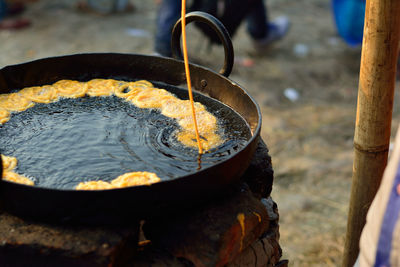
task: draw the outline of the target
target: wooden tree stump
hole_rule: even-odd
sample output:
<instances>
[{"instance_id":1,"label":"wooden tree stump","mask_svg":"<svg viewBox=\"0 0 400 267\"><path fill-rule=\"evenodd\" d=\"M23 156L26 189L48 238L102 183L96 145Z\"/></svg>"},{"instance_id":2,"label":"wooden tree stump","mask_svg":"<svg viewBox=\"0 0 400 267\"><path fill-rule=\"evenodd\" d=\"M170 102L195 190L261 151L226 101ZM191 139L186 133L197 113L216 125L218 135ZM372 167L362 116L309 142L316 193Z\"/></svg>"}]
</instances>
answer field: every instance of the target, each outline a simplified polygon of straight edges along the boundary
<instances>
[{"instance_id":1,"label":"wooden tree stump","mask_svg":"<svg viewBox=\"0 0 400 267\"><path fill-rule=\"evenodd\" d=\"M37 223L31 223L6 213L0 213L0 266L4 267L25 266L89 267L106 266L117 266L126 261L125 257L133 252L137 248L138 225L129 228L79 227L56 226Z\"/></svg>"}]
</instances>

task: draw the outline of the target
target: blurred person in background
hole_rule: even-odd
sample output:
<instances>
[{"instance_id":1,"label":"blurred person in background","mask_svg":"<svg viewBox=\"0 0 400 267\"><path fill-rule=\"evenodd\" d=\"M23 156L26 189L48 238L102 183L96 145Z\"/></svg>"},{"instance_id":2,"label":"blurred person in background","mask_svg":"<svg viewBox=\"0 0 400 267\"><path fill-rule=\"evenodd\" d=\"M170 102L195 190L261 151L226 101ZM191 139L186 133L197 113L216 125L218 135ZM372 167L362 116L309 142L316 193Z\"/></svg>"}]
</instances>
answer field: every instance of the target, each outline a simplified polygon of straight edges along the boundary
<instances>
[{"instance_id":1,"label":"blurred person in background","mask_svg":"<svg viewBox=\"0 0 400 267\"><path fill-rule=\"evenodd\" d=\"M400 128L399 126L395 140L395 144L392 151L379 188L377 193L368 211L367 220L361 235L360 242L360 255L354 267L370 267L375 266L379 267L400 266L400 176Z\"/></svg>"},{"instance_id":2,"label":"blurred person in background","mask_svg":"<svg viewBox=\"0 0 400 267\"><path fill-rule=\"evenodd\" d=\"M128 1L130 0L84 0L86 1L82 1L78 2L77 7L80 10L86 12L90 12L102 15L112 14L115 13L119 13L130 12L134 10L134 6Z\"/></svg>"},{"instance_id":3,"label":"blurred person in background","mask_svg":"<svg viewBox=\"0 0 400 267\"><path fill-rule=\"evenodd\" d=\"M0 30L15 30L24 28L30 25L31 24L30 20L24 18L20 18L14 17L20 14L25 10L25 6L24 2L20 1L12 1L0 0Z\"/></svg>"},{"instance_id":4,"label":"blurred person in background","mask_svg":"<svg viewBox=\"0 0 400 267\"><path fill-rule=\"evenodd\" d=\"M188 8L188 12L197 10L206 12L212 14L223 23L232 37L243 20L247 20L247 31L252 39L253 45L257 52L261 52L266 49L274 42L283 38L288 32L290 25L289 19L285 16L278 17L271 21L268 18L267 10L263 0L238 0L234 1L216 0L194 0L192 5ZM154 45L155 53L167 57L171 57L171 34L173 27L181 15L181 0L156 0L159 6L157 17L157 26ZM202 30L209 38L212 43L219 43L210 34L209 29L202 28Z\"/></svg>"}]
</instances>

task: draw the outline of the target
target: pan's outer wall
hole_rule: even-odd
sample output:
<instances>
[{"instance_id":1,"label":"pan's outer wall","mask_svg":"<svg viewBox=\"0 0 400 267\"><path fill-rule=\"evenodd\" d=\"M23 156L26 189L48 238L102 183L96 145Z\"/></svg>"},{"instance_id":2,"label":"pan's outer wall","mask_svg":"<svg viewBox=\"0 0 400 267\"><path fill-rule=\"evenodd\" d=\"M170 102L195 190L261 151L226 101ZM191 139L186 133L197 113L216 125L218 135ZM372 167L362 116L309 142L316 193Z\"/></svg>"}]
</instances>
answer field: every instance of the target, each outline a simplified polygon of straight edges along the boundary
<instances>
[{"instance_id":1,"label":"pan's outer wall","mask_svg":"<svg viewBox=\"0 0 400 267\"><path fill-rule=\"evenodd\" d=\"M208 69L195 65L191 65L191 76L194 89L220 101L240 113L250 126L253 135L244 148L226 160L189 175L147 186L139 186L120 189L95 191L58 190L27 186L4 181L0 183L0 202L5 211L24 217L43 221L73 223L106 224L122 223L177 210L202 202L226 192L229 187L235 184L247 168L254 153L258 142L261 125L261 114L258 106L245 90L230 80ZM82 54L42 59L18 65L8 66L0 70L0 92L4 93L30 86L50 84L62 79L68 79L86 81L94 78L139 79L161 82L176 86L185 83L184 63L174 59L151 56L127 54L101 53L99 54Z\"/></svg>"}]
</instances>

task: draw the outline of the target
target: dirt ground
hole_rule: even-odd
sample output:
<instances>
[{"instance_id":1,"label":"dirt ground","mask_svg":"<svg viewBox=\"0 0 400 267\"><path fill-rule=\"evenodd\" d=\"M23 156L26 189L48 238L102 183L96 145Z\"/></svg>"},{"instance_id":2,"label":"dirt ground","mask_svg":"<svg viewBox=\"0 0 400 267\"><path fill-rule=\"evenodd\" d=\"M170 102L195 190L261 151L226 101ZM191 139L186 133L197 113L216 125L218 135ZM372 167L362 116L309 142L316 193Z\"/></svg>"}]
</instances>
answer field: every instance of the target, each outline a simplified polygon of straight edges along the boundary
<instances>
[{"instance_id":1,"label":"dirt ground","mask_svg":"<svg viewBox=\"0 0 400 267\"><path fill-rule=\"evenodd\" d=\"M353 137L357 95L360 49L347 46L338 36L333 22L330 0L268 0L269 13L272 18L283 14L289 16L292 22L291 30L286 38L261 55L254 53L251 41L243 24L233 39L236 59L234 70L230 77L249 91L261 107L263 115L262 137L270 149L275 173L275 181L272 195L280 210L281 244L285 258L290 260L290 266L340 266L347 220L347 213L351 182L353 147ZM29 5L24 15L32 20L32 27L18 31L0 31L0 67L45 57L84 52L115 52L153 54L153 38L155 30L156 6L155 1L132 1L137 9L132 13L103 16L79 12L75 7L76 1L58 0L39 0ZM216 47L209 49L207 43L196 30L187 29L193 36L190 46L198 51L193 58L203 65L216 69L222 64L223 56L222 48ZM393 128L398 124L399 108L395 106L399 98L396 93ZM285 96L287 92L298 93L292 98Z\"/></svg>"}]
</instances>

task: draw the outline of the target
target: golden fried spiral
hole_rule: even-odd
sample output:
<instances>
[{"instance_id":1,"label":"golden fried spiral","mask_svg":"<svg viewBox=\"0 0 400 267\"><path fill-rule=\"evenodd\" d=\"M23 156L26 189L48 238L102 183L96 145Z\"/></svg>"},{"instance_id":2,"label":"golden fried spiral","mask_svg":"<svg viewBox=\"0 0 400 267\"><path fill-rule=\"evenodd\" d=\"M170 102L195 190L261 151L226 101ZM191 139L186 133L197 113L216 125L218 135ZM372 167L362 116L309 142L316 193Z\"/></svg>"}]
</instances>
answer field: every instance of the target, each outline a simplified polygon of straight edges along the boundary
<instances>
[{"instance_id":1,"label":"golden fried spiral","mask_svg":"<svg viewBox=\"0 0 400 267\"><path fill-rule=\"evenodd\" d=\"M77 190L98 190L118 188L129 187L129 186L150 185L159 182L160 178L156 174L149 172L130 172L119 176L110 183L101 180L97 181L81 182L76 187Z\"/></svg>"}]
</instances>

